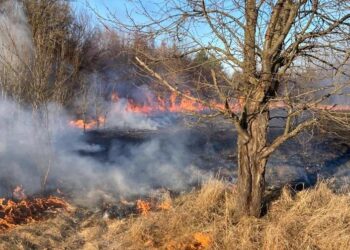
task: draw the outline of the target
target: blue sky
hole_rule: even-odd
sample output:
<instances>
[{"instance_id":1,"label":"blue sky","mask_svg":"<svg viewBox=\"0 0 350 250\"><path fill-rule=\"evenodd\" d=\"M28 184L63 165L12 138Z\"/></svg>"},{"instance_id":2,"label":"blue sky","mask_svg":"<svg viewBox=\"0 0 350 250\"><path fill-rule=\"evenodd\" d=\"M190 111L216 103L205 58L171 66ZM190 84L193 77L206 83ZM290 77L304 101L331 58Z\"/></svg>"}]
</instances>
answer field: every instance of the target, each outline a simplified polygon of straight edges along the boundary
<instances>
[{"instance_id":1,"label":"blue sky","mask_svg":"<svg viewBox=\"0 0 350 250\"><path fill-rule=\"evenodd\" d=\"M72 5L74 9L80 10L84 10L85 11L88 5L89 5L97 11L100 15L105 16L108 14L107 8L111 10L113 12L124 12L125 6L129 6L130 5L130 1L126 0L76 0L71 2L71 6Z\"/></svg>"},{"instance_id":2,"label":"blue sky","mask_svg":"<svg viewBox=\"0 0 350 250\"><path fill-rule=\"evenodd\" d=\"M126 20L126 10L127 8L130 12L134 7L133 0L72 0L71 3L74 9L86 11L90 11L88 7L89 6L91 7L96 11L103 17L107 17L109 11L112 13L116 14L122 20ZM144 2L146 7L150 7L149 1L142 1Z\"/></svg>"}]
</instances>

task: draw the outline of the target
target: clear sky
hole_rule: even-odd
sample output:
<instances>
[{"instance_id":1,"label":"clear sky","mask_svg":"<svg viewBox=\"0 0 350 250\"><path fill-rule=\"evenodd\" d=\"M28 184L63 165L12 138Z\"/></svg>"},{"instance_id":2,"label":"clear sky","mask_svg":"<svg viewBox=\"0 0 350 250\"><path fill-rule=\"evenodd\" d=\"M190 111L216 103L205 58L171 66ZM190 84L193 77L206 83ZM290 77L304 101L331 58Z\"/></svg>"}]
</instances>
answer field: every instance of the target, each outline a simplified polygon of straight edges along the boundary
<instances>
[{"instance_id":1,"label":"clear sky","mask_svg":"<svg viewBox=\"0 0 350 250\"><path fill-rule=\"evenodd\" d=\"M92 8L100 15L104 17L107 17L109 12L110 12L117 15L121 20L125 19L126 21L126 9L128 9L128 11L132 11L134 8L133 0L72 0L70 4L74 7L72 8L78 10L88 11ZM151 7L150 1L143 1L144 5L148 8Z\"/></svg>"},{"instance_id":2,"label":"clear sky","mask_svg":"<svg viewBox=\"0 0 350 250\"><path fill-rule=\"evenodd\" d=\"M88 12L92 13L91 17L92 19L91 21L97 24L102 24L97 20L96 16L91 9L92 9L99 14L99 16L106 18L110 17L110 13L113 13L121 22L127 23L130 21L127 17L127 10L139 25L143 22L149 23L149 19L142 15L138 15L140 9L137 8L137 4L140 0L71 0L72 7L78 11ZM207 26L198 23L191 28L193 32L204 44L210 42L214 44L218 41L213 41L210 30ZM162 0L141 0L143 6L152 14L157 15L158 11L157 11L161 6ZM160 43L166 38L158 37L159 39L155 43ZM105 24L113 26L113 22L109 23L108 24L108 20ZM220 44L217 46L221 46Z\"/></svg>"},{"instance_id":3,"label":"clear sky","mask_svg":"<svg viewBox=\"0 0 350 250\"><path fill-rule=\"evenodd\" d=\"M89 6L95 10L102 16L106 16L108 12L107 8L108 9L112 12L124 12L125 6L130 5L130 1L126 0L74 0L70 2L73 7L73 9L87 11L89 11L88 5Z\"/></svg>"}]
</instances>

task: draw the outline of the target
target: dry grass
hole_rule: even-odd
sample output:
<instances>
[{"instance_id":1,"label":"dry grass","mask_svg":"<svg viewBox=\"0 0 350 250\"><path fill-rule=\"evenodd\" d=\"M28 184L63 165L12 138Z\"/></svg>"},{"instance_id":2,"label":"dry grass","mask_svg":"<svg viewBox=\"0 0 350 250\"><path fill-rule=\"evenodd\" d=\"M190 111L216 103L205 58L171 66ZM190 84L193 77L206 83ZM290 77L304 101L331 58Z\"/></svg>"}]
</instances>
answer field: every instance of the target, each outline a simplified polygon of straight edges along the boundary
<instances>
[{"instance_id":1,"label":"dry grass","mask_svg":"<svg viewBox=\"0 0 350 250\"><path fill-rule=\"evenodd\" d=\"M168 211L156 212L127 221L123 226L113 227L113 222L105 238L112 246L117 237L121 248L130 249L252 249L349 249L350 243L350 197L346 195L334 194L325 183L319 184L316 188L298 193L294 197L286 187L283 191L281 197L270 205L268 215L261 219L249 218L242 218L238 224L233 224L231 220L234 209L234 192L220 181L212 180L199 191L188 194L179 198L174 202L175 206ZM195 236L201 233L211 240L208 248Z\"/></svg>"},{"instance_id":2,"label":"dry grass","mask_svg":"<svg viewBox=\"0 0 350 250\"><path fill-rule=\"evenodd\" d=\"M201 190L192 192L181 196L172 201L172 207L167 210L155 211L150 213L121 220L103 220L97 216L92 216L72 224L67 223L64 227L71 232L63 238L56 234L54 239L50 239L47 232L38 233L39 224L25 227L35 229L35 236L24 228L20 228L0 237L0 243L6 239L10 243L20 244L22 235L28 247L28 238L38 241L33 245L51 248L108 249L248 249L340 249L349 249L350 243L350 196L343 194L334 194L328 187L326 183L321 183L313 189L303 191L293 195L288 188L284 189L279 199L270 204L267 215L260 219L250 218L242 218L237 224L230 220L234 212L234 189L217 180L210 180ZM0 248L6 246L0 244ZM21 248L25 248L22 243Z\"/></svg>"}]
</instances>

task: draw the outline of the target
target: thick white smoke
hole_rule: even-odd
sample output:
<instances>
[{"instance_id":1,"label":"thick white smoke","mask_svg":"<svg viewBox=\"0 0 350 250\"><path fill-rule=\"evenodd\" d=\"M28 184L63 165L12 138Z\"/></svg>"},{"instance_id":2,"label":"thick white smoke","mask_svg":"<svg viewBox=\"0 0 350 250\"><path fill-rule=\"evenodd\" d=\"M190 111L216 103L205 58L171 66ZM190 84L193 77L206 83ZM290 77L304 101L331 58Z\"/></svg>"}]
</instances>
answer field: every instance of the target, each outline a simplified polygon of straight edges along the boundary
<instances>
[{"instance_id":1,"label":"thick white smoke","mask_svg":"<svg viewBox=\"0 0 350 250\"><path fill-rule=\"evenodd\" d=\"M29 28L26 16L24 12L22 4L15 0L10 0L1 3L0 8L0 64L3 64L5 66L10 66L15 68L20 65L24 63L28 63L31 57L33 52L33 48L31 32Z\"/></svg>"},{"instance_id":2,"label":"thick white smoke","mask_svg":"<svg viewBox=\"0 0 350 250\"><path fill-rule=\"evenodd\" d=\"M47 186L49 190L57 187L70 190L69 194L77 193L76 197L93 197L88 194L108 192L118 196L138 195L147 193L155 187L165 187L173 189L181 189L192 183L197 171L192 165L183 143L186 138L156 138L141 142L136 145L114 140L108 148L98 145L92 145L85 142L82 130L74 128L67 124L76 117L69 117L61 107L53 104L40 111L32 112L11 101L0 100L0 197L10 195L15 185L23 185L28 195L41 191L42 178L49 168L49 172ZM31 34L22 4L18 1L9 1L2 2L0 9L0 66L4 68L9 66L15 72L20 67L29 62L33 52L33 46ZM157 130L159 123L143 115L127 112L125 108L125 99L121 98L120 102L112 103L104 98L100 90L101 84L112 86L110 82L106 83L97 78L94 73L89 80L91 90L86 97L90 105L87 110L88 114L93 114L97 111L109 116L105 127L110 127ZM102 161L97 157L93 157L94 153L104 155L106 159Z\"/></svg>"},{"instance_id":3,"label":"thick white smoke","mask_svg":"<svg viewBox=\"0 0 350 250\"><path fill-rule=\"evenodd\" d=\"M66 115L61 108L54 105L48 106L48 123L45 122L46 113L40 115L24 109L12 102L0 101L0 108L0 196L7 195L15 185L23 185L27 193L31 194L40 191L41 176L50 165L50 170L48 182L48 188L59 188L69 190L69 194L82 198L87 197L92 193L100 192L112 193L115 197L146 194L155 188L163 187L178 190L183 189L203 177L196 167L192 165L190 154L186 152L185 142L189 139L185 136L160 136L140 141L136 143L130 143L115 139L108 146L88 144L84 141L85 137L80 129L69 127L68 122L71 118ZM104 159L99 159L97 155L102 155Z\"/></svg>"},{"instance_id":4,"label":"thick white smoke","mask_svg":"<svg viewBox=\"0 0 350 250\"><path fill-rule=\"evenodd\" d=\"M140 129L155 130L160 127L161 124L145 114L139 113L128 112L127 108L127 104L128 100L122 97L118 102L114 103L110 103L107 105L109 110L106 122L106 127L117 127L121 128Z\"/></svg>"}]
</instances>

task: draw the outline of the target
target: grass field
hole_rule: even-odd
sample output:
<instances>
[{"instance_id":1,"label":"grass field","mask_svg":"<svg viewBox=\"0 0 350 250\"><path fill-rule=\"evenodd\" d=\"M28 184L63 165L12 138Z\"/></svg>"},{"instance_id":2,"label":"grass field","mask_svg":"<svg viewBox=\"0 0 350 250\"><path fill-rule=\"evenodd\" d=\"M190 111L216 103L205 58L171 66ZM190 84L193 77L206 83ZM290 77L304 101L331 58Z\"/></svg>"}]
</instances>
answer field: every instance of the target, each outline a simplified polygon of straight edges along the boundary
<instances>
[{"instance_id":1,"label":"grass field","mask_svg":"<svg viewBox=\"0 0 350 250\"><path fill-rule=\"evenodd\" d=\"M167 196L167 208L155 210L121 219L103 219L101 214L89 212L79 209L70 214L63 213L54 218L41 222L20 226L0 236L0 249L7 249L162 249L297 249L348 249L350 242L350 196L345 192L334 194L325 182L319 183L316 187L296 193L286 186L278 197L269 201L267 214L260 219L252 218L243 218L238 221L234 221L235 190L233 186L217 180L210 180L200 189L171 199Z\"/></svg>"}]
</instances>

